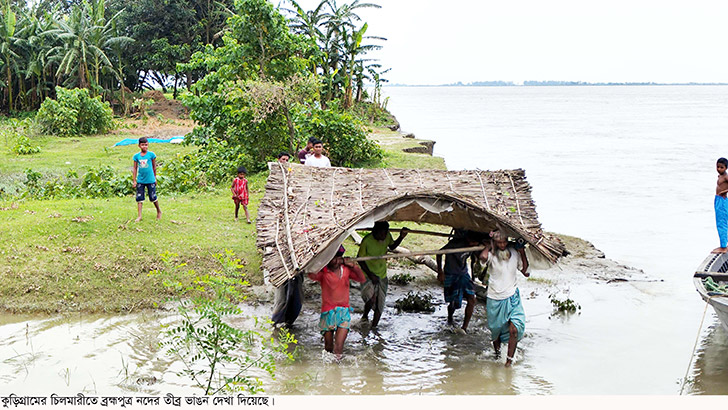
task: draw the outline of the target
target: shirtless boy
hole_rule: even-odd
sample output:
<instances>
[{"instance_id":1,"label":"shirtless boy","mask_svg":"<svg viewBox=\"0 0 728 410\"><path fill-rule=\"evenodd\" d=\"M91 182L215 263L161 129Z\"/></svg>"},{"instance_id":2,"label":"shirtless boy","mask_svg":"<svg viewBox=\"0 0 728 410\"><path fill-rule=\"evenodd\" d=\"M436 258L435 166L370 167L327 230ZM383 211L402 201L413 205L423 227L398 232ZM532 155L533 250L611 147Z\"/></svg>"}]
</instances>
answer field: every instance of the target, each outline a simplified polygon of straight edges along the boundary
<instances>
[{"instance_id":1,"label":"shirtless boy","mask_svg":"<svg viewBox=\"0 0 728 410\"><path fill-rule=\"evenodd\" d=\"M726 195L728 191L728 174L725 172L728 167L728 160L722 157L717 160L716 168L718 173L716 192L714 203L716 222L720 242L720 246L712 251L712 253L724 253L728 252L728 199Z\"/></svg>"}]
</instances>

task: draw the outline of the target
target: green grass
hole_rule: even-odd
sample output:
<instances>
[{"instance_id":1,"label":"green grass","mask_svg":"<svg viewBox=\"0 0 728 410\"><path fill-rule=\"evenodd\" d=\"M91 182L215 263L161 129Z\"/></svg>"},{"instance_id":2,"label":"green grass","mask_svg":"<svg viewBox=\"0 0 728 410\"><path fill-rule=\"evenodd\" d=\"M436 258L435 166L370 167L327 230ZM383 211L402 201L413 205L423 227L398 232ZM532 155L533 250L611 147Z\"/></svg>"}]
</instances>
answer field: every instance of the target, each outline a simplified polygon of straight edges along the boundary
<instances>
[{"instance_id":1,"label":"green grass","mask_svg":"<svg viewBox=\"0 0 728 410\"><path fill-rule=\"evenodd\" d=\"M4 232L4 239L0 244L0 308L12 311L44 311L48 312L68 310L101 311L124 311L152 307L163 299L164 287L146 274L152 269L159 268L159 254L166 252L178 253L180 261L199 272L220 267L212 255L231 248L243 262L247 278L254 283L261 283L260 258L256 250L254 224L245 224L243 214L240 222L233 222L233 204L226 189L214 193L166 197L161 191L159 202L164 215L161 221L156 220L153 204L145 203L142 222L136 223L136 207L133 197L83 200L22 201L14 204L0 202L0 215L0 231ZM262 178L251 178L251 216L254 217L262 194Z\"/></svg>"},{"instance_id":2,"label":"green grass","mask_svg":"<svg viewBox=\"0 0 728 410\"><path fill-rule=\"evenodd\" d=\"M169 252L179 254L177 261L201 274L220 267L213 255L230 248L243 262L246 278L253 284L261 284L260 255L255 246L256 237L255 224L246 224L241 210L241 222L233 222L234 207L227 186L205 194L168 195L160 185L159 199L164 218L156 222L154 207L147 201L144 206L143 220L136 224L136 205L132 195L122 198L97 199L0 201L0 232L4 233L0 246L0 310L19 312L105 311L110 312L125 312L154 307L166 297L167 291L159 279L148 276L149 270L161 268L160 253ZM139 148L135 145L111 148L112 144L128 136L122 134L69 138L44 137L35 139L42 149L41 153L30 156L17 156L0 147L0 183L15 178L16 183L25 182L24 172L28 167L46 174L63 175L70 170L82 171L102 165L110 165L122 173L131 168L131 157ZM386 166L404 168L412 167L445 169L443 160L425 155L398 153L403 145L415 146L416 142L402 139L399 134L376 128L373 138L383 142ZM267 173L249 176L251 195L249 210L253 219L263 194ZM442 246L444 239L411 234L403 244L415 250ZM194 148L168 144L153 144L152 149L161 160ZM413 228L429 230L445 229L441 227L406 224ZM347 254L356 254L356 246L348 239Z\"/></svg>"},{"instance_id":3,"label":"green grass","mask_svg":"<svg viewBox=\"0 0 728 410\"><path fill-rule=\"evenodd\" d=\"M131 158L139 149L137 144L117 147L112 146L124 138L139 138L122 132L118 134L108 134L97 136L88 136L69 138L64 138L44 136L32 138L33 145L41 146L41 153L30 155L16 155L9 151L11 141L0 140L0 175L24 174L25 170L29 168L44 174L64 175L70 170L82 171L106 165L111 166L120 172L127 171L131 172L132 162ZM178 144L151 144L150 149L162 160L173 156L177 153L186 153L191 151L195 148Z\"/></svg>"}]
</instances>

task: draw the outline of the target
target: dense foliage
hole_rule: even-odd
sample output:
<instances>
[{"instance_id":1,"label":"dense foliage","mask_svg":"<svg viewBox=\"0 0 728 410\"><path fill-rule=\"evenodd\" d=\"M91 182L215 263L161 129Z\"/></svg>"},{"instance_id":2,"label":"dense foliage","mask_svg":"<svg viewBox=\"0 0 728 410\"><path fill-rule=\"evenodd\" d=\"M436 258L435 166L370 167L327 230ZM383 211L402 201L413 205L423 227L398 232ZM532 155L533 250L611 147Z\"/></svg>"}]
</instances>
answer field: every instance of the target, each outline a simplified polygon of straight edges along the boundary
<instances>
[{"instance_id":1,"label":"dense foliage","mask_svg":"<svg viewBox=\"0 0 728 410\"><path fill-rule=\"evenodd\" d=\"M56 93L57 99L47 98L41 106L36 117L37 122L44 133L60 136L73 136L103 133L113 128L113 113L108 103L101 101L99 96L91 97L87 89L78 88L69 90L57 86Z\"/></svg>"},{"instance_id":2,"label":"dense foliage","mask_svg":"<svg viewBox=\"0 0 728 410\"><path fill-rule=\"evenodd\" d=\"M380 158L382 153L367 137L363 125L331 99L325 108L321 103L322 84L310 69L312 60L318 52L315 42L303 35L293 33L285 18L267 0L240 0L235 3L235 13L228 20L229 31L223 36L222 46L215 48L209 47L203 52L193 55L191 62L180 67L185 70L207 70L208 74L192 87L193 92L184 96L184 102L192 109L191 116L199 125L188 140L211 150L216 146L219 157L226 157L231 150L250 169L259 170L280 151L296 152L312 136L321 139L330 152L332 165L351 166ZM232 172L236 163L230 162L228 172Z\"/></svg>"},{"instance_id":3,"label":"dense foliage","mask_svg":"<svg viewBox=\"0 0 728 410\"><path fill-rule=\"evenodd\" d=\"M282 4L291 8L277 8L269 0L177 0L128 2L120 0L45 0L38 2L4 2L0 9L0 109L17 114L17 110L39 109L33 133L26 133L5 144L16 155L31 155L39 151L30 134L43 133L64 136L104 133L113 126L112 107L123 114L136 107L143 118L148 102L128 93L161 85L162 89L184 87L183 99L198 126L186 140L199 148L191 154L160 161L159 183L181 192L204 189L226 180L240 164L254 172L266 169L266 163L284 150L294 155L311 136L322 139L334 166L362 166L378 161L382 154L376 144L368 140L364 122L386 122L378 97L385 70L364 55L380 46L364 44L375 38L366 36L368 25L356 14L360 9L380 6L358 0L338 5L335 0L324 0L312 11L305 11L293 0ZM89 170L80 177L28 174L29 193L35 197L85 197L126 194L128 176L117 177L109 170ZM371 102L365 103L364 81L374 84Z\"/></svg>"}]
</instances>

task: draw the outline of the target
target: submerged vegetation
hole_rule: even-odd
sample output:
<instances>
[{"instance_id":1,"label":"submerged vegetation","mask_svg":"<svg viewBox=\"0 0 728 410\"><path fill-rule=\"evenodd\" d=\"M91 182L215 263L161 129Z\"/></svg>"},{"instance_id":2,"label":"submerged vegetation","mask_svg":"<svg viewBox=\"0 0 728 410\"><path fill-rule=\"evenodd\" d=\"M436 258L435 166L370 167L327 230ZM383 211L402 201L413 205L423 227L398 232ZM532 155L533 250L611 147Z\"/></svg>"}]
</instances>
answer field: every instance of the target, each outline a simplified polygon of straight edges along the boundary
<instances>
[{"instance_id":1,"label":"submerged vegetation","mask_svg":"<svg viewBox=\"0 0 728 410\"><path fill-rule=\"evenodd\" d=\"M581 306L573 300L569 298L561 299L556 295L550 295L549 297L552 304L556 313L562 312L565 313L574 313L581 309Z\"/></svg>"},{"instance_id":2,"label":"submerged vegetation","mask_svg":"<svg viewBox=\"0 0 728 410\"><path fill-rule=\"evenodd\" d=\"M404 297L399 299L394 303L398 311L413 312L434 312L435 308L432 302L432 297L429 293L410 292Z\"/></svg>"}]
</instances>

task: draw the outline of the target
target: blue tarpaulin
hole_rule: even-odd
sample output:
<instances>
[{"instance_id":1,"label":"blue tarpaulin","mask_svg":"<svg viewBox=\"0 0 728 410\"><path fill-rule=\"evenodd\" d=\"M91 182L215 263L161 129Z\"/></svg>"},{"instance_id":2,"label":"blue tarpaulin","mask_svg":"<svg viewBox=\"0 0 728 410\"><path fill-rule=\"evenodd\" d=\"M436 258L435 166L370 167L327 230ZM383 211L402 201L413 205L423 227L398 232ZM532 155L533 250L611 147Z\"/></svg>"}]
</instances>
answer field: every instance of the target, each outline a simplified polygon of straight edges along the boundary
<instances>
[{"instance_id":1,"label":"blue tarpaulin","mask_svg":"<svg viewBox=\"0 0 728 410\"><path fill-rule=\"evenodd\" d=\"M183 142L184 138L183 136L179 136L166 139L152 138L148 138L148 143L179 143ZM114 144L114 146L134 145L138 144L138 138L128 138Z\"/></svg>"}]
</instances>

